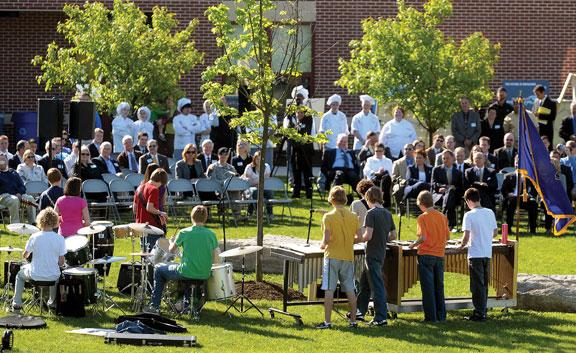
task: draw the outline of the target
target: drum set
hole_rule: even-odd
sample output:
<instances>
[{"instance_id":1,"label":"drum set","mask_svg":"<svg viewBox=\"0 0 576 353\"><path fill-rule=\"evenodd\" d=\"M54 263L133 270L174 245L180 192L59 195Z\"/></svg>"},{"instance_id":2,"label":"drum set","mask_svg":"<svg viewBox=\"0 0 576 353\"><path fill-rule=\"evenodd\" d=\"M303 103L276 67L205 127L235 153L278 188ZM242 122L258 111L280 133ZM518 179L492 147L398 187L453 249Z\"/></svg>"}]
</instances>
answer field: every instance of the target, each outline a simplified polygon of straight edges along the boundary
<instances>
[{"instance_id":1,"label":"drum set","mask_svg":"<svg viewBox=\"0 0 576 353\"><path fill-rule=\"evenodd\" d=\"M140 312L147 306L153 286L153 273L156 266L175 263L182 254L169 252L170 241L163 237L159 238L148 253L139 249L149 249L147 241L149 235L164 236L164 231L148 224L136 223L115 226L111 221L97 221L78 230L76 235L65 237L66 254L61 279L74 279L83 283L86 305L92 305L94 313L103 314L114 307L124 311L108 292L107 283L111 265L129 259L125 256L114 256L114 243L116 238L120 239L131 238L132 251L128 254L131 260L122 264L118 278L118 288L121 294L130 295L133 311ZM244 294L245 266L245 257L262 249L258 246L247 246L234 249L221 253L221 258L242 256L242 281L241 292L237 296L232 263L212 264L211 276L207 282L205 299L212 301L224 301L233 300L227 309L226 314L232 307L242 314L252 308L263 314ZM0 301L7 309L11 304L15 277L22 266L31 261L33 253L26 260L22 260L23 248L0 245L0 255L7 253L4 264L4 284ZM20 235L20 244L24 243L26 237L39 231L37 227L27 224L19 223L7 225L7 229ZM164 301L173 308L174 299L169 296L181 290L171 292L167 289ZM136 244L136 240L142 238L141 244ZM249 305L245 309L245 300Z\"/></svg>"}]
</instances>

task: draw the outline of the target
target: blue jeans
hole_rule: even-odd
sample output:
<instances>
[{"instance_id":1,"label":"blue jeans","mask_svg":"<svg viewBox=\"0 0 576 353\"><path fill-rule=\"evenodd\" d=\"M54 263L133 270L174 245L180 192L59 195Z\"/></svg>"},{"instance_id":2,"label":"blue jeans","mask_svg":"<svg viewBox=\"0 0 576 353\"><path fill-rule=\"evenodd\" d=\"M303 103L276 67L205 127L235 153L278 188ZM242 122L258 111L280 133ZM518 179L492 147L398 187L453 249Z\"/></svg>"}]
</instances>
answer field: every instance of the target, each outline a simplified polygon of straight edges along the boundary
<instances>
[{"instance_id":1,"label":"blue jeans","mask_svg":"<svg viewBox=\"0 0 576 353\"><path fill-rule=\"evenodd\" d=\"M161 303L162 296L166 281L173 280L173 281L182 280L187 280L188 278L182 275L178 272L177 268L180 264L169 264L171 265L156 266L154 272L154 287L152 295L151 305L155 308L159 308ZM188 291L185 295L185 300L188 304L190 301L190 294Z\"/></svg>"},{"instance_id":2,"label":"blue jeans","mask_svg":"<svg viewBox=\"0 0 576 353\"><path fill-rule=\"evenodd\" d=\"M386 320L387 316L387 296L382 275L383 265L383 260L372 258L366 258L363 271L361 275L359 287L359 292L357 300L357 308L363 315L367 312L371 294L373 299L375 310L374 320L379 321Z\"/></svg>"},{"instance_id":3,"label":"blue jeans","mask_svg":"<svg viewBox=\"0 0 576 353\"><path fill-rule=\"evenodd\" d=\"M446 317L444 290L444 258L435 256L425 255L418 255L418 266L422 296L422 303L425 317L425 321L435 322L438 321L444 321Z\"/></svg>"}]
</instances>

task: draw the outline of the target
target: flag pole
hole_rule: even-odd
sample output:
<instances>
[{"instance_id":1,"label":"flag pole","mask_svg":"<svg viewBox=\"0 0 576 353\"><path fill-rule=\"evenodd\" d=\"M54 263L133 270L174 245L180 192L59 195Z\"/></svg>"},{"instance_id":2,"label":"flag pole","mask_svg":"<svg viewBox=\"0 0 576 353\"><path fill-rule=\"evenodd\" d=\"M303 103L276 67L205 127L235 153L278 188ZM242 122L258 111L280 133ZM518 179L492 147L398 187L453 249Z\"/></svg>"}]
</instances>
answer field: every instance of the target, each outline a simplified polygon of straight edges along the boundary
<instances>
[{"instance_id":1,"label":"flag pole","mask_svg":"<svg viewBox=\"0 0 576 353\"><path fill-rule=\"evenodd\" d=\"M516 166L516 197L515 224L516 222L515 238L518 243L519 238L519 234L520 212L520 192L521 194L520 185L520 180L521 176L518 170L518 166ZM518 113L518 129L519 133L518 135L518 139L523 138L520 134L520 120L522 117L522 113L525 113L525 109L523 105L522 92L520 92L520 97L516 100L519 106ZM520 153L520 151L517 152Z\"/></svg>"}]
</instances>

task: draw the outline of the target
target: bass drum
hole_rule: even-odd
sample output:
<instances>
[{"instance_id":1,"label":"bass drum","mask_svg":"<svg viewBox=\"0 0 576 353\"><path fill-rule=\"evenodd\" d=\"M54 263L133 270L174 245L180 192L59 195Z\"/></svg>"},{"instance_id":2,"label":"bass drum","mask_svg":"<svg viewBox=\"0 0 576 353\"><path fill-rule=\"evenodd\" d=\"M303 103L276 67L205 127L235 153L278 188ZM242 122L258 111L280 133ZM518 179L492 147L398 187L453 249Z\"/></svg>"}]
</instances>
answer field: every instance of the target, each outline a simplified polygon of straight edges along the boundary
<instances>
[{"instance_id":1,"label":"bass drum","mask_svg":"<svg viewBox=\"0 0 576 353\"><path fill-rule=\"evenodd\" d=\"M92 304L96 303L97 295L97 282L96 269L90 268L85 268L77 267L73 268L69 268L61 272L63 279L76 279L82 281L85 295L84 296L86 304Z\"/></svg>"},{"instance_id":2,"label":"bass drum","mask_svg":"<svg viewBox=\"0 0 576 353\"><path fill-rule=\"evenodd\" d=\"M225 300L236 295L235 283L233 277L233 267L231 263L223 263L225 264L212 265L211 277L208 279L207 290L207 300Z\"/></svg>"},{"instance_id":3,"label":"bass drum","mask_svg":"<svg viewBox=\"0 0 576 353\"><path fill-rule=\"evenodd\" d=\"M81 266L85 264L90 261L91 257L89 245L88 240L85 236L81 235L68 236L70 237L65 238L65 243L67 251L65 258L67 265L72 267L77 266Z\"/></svg>"}]
</instances>

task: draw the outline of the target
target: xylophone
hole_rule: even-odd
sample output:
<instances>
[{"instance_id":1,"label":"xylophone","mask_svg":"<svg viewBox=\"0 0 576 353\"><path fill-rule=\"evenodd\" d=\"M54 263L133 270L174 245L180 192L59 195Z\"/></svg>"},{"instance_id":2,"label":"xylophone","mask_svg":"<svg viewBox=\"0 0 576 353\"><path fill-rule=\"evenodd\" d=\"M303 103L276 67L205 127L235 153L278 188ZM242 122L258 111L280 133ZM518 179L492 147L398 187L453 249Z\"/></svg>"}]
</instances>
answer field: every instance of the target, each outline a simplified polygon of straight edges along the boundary
<instances>
[{"instance_id":1,"label":"xylophone","mask_svg":"<svg viewBox=\"0 0 576 353\"><path fill-rule=\"evenodd\" d=\"M387 244L387 250L384 268L384 278L388 301L389 311L396 313L401 312L407 312L422 311L421 299L401 299L419 280L416 249L409 249L406 242L392 242ZM488 298L488 308L497 307L506 308L516 306L517 298L518 242L509 240L508 244L493 243L492 252L490 284L496 291L496 296ZM456 242L451 242L446 246L445 257L445 272L450 272L468 275L467 248L460 249ZM464 297L445 298L447 310L463 309L472 307L471 298Z\"/></svg>"},{"instance_id":2,"label":"xylophone","mask_svg":"<svg viewBox=\"0 0 576 353\"><path fill-rule=\"evenodd\" d=\"M270 308L269 311L272 317L277 313L288 315L293 317L301 324L301 317L297 314L287 313L288 306L303 305L310 305L323 304L323 301L316 300L317 281L321 278L323 265L324 251L320 249L319 245L288 244L277 247L270 248L271 256L276 256L284 260L283 273L283 309L281 310ZM357 280L360 276L362 271L365 254L363 245L359 244L354 244L354 251L355 273ZM303 293L306 288L308 288L307 301L289 301L288 289L298 284L298 290ZM338 299L334 302L340 302Z\"/></svg>"}]
</instances>

